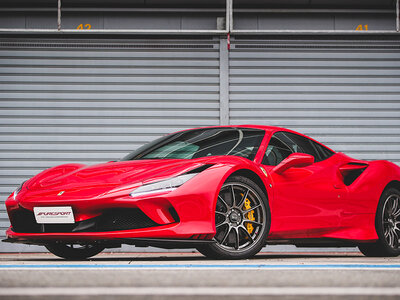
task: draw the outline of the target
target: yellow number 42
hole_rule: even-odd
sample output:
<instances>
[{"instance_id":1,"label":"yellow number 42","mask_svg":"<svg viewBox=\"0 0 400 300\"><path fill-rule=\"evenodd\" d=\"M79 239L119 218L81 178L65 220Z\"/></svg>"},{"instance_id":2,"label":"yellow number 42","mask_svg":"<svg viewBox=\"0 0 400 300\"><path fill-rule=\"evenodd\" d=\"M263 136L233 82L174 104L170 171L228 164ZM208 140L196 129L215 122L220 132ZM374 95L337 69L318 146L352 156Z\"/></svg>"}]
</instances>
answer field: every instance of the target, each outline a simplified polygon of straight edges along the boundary
<instances>
[{"instance_id":1,"label":"yellow number 42","mask_svg":"<svg viewBox=\"0 0 400 300\"><path fill-rule=\"evenodd\" d=\"M359 24L356 28L355 30L358 31L364 31L362 30L368 31L368 24L365 24L364 26L361 24Z\"/></svg>"},{"instance_id":2,"label":"yellow number 42","mask_svg":"<svg viewBox=\"0 0 400 300\"><path fill-rule=\"evenodd\" d=\"M86 25L81 24L76 28L79 30L84 30L82 29L90 30L91 28L91 24L84 24Z\"/></svg>"}]
</instances>

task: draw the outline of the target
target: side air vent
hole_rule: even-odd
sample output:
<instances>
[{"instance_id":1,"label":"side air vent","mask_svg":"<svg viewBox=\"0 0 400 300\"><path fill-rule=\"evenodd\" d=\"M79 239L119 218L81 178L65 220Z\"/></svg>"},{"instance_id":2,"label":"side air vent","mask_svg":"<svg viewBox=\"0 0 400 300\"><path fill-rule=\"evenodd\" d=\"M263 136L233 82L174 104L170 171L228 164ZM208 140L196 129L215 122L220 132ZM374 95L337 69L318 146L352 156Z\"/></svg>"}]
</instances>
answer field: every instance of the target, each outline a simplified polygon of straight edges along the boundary
<instances>
[{"instance_id":1,"label":"side air vent","mask_svg":"<svg viewBox=\"0 0 400 300\"><path fill-rule=\"evenodd\" d=\"M364 163L351 162L344 165L339 168L339 170L343 177L343 181L346 186L350 186L365 170L368 166L368 164Z\"/></svg>"}]
</instances>

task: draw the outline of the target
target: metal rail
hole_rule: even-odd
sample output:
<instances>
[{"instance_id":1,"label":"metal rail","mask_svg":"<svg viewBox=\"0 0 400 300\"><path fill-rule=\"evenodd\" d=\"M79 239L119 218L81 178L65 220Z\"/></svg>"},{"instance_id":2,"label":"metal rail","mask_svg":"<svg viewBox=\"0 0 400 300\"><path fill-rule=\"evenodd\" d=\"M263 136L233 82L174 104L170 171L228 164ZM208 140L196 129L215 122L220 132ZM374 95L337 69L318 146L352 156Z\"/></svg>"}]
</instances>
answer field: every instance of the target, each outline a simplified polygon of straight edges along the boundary
<instances>
[{"instance_id":1,"label":"metal rail","mask_svg":"<svg viewBox=\"0 0 400 300\"><path fill-rule=\"evenodd\" d=\"M399 0L396 0L396 31L399 32L400 30L400 13Z\"/></svg>"},{"instance_id":2,"label":"metal rail","mask_svg":"<svg viewBox=\"0 0 400 300\"><path fill-rule=\"evenodd\" d=\"M325 34L330 35L334 34L343 35L372 35L381 34L388 35L393 34L398 35L399 32L394 30L370 30L366 31L344 30L232 30L230 34L241 35L259 35L264 34L262 35L269 34L273 35L276 34L301 34L314 35Z\"/></svg>"},{"instance_id":3,"label":"metal rail","mask_svg":"<svg viewBox=\"0 0 400 300\"><path fill-rule=\"evenodd\" d=\"M254 9L236 8L235 13L271 13L350 13L348 14L359 13L393 14L393 10L389 9L311 9L313 8L307 9L264 9L262 8L258 9Z\"/></svg>"},{"instance_id":4,"label":"metal rail","mask_svg":"<svg viewBox=\"0 0 400 300\"><path fill-rule=\"evenodd\" d=\"M105 7L62 7L63 12L151 12L172 13L176 12L181 13L191 13L200 12L209 13L226 12L225 8L162 8L122 7L111 8ZM236 13L309 13L347 13L352 14L356 13L375 14L393 14L395 10L387 9L265 9L253 8L249 9L245 8L237 8L233 11ZM29 7L25 8L21 7L2 7L1 12L53 12L58 9L55 7L42 7L44 8Z\"/></svg>"},{"instance_id":5,"label":"metal rail","mask_svg":"<svg viewBox=\"0 0 400 300\"><path fill-rule=\"evenodd\" d=\"M174 30L144 29L93 29L87 30L65 29L12 29L5 29L0 29L0 33L7 33L7 32L15 34L39 33L44 34L64 33L73 34L77 34L81 35L84 34L88 35L93 34L184 34L203 35L222 34L226 34L229 32L226 30Z\"/></svg>"},{"instance_id":6,"label":"metal rail","mask_svg":"<svg viewBox=\"0 0 400 300\"><path fill-rule=\"evenodd\" d=\"M58 0L57 16L57 28L59 32L61 29L61 0Z\"/></svg>"},{"instance_id":7,"label":"metal rail","mask_svg":"<svg viewBox=\"0 0 400 300\"><path fill-rule=\"evenodd\" d=\"M27 34L33 33L48 34L60 33L75 34L135 34L139 35L144 34L162 34L177 35L181 34L206 35L224 35L229 33L237 35L283 34L283 35L292 34L305 34L314 35L329 34L327 35L336 34L353 35L396 34L400 33L400 15L399 0L396 0L396 11L385 9L372 10L364 9L335 9L331 10L327 9L256 9L233 9L233 0L226 0L225 9L221 8L178 9L170 9L166 8L153 10L146 8L133 8L129 10L142 12L147 11L158 11L171 12L175 11L182 12L221 12L225 11L225 29L196 30L188 29L173 29L169 30L159 29L92 29L88 30L66 29L62 29L62 11L77 11L73 8L62 8L62 0L57 0L57 29L32 29L10 28L0 28L0 33ZM369 13L394 14L396 18L396 28L393 30L373 30L365 31L343 30L270 30L266 29L260 30L256 29L250 30L246 30L234 29L234 13L294 13L298 12L305 13L330 13L334 12L347 13ZM109 11L118 11L118 9L106 9ZM20 11L22 8L14 8ZM10 11L15 9L11 7ZM32 10L37 12L37 9Z\"/></svg>"}]
</instances>

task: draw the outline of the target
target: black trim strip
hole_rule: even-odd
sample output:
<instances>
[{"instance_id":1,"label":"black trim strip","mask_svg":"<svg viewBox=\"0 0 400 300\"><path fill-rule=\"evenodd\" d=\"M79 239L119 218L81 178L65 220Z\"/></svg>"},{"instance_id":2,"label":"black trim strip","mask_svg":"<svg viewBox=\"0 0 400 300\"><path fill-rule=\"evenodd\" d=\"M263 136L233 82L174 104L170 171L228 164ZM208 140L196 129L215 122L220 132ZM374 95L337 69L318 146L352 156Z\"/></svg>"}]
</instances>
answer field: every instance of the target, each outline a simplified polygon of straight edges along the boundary
<instances>
[{"instance_id":1,"label":"black trim strip","mask_svg":"<svg viewBox=\"0 0 400 300\"><path fill-rule=\"evenodd\" d=\"M103 239L94 241L95 243L100 244L104 244L107 249L107 244L114 248L116 244L126 244L133 245L139 247L156 247L160 248L169 249L195 248L196 246L215 243L215 240L202 240L180 239L173 239L151 238L117 238L115 239ZM15 238L8 238L1 241L3 242L12 243L17 243L33 245L44 245L48 244L52 242L65 242L48 239L38 240L30 240ZM67 241L70 243L80 243L82 244L89 243L92 241L82 240L72 240L68 237Z\"/></svg>"}]
</instances>

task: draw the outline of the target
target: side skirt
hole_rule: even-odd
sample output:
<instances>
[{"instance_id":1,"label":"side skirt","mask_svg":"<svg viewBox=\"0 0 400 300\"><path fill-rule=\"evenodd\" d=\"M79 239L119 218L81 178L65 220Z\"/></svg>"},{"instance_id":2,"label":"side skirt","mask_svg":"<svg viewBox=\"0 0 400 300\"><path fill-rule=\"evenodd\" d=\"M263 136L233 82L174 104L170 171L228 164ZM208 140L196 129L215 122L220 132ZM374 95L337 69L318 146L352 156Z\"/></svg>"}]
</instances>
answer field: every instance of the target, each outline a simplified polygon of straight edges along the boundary
<instances>
[{"instance_id":1,"label":"side skirt","mask_svg":"<svg viewBox=\"0 0 400 300\"><path fill-rule=\"evenodd\" d=\"M300 248L316 248L337 247L355 247L362 243L371 242L374 241L360 241L348 240L328 238L321 238L319 239L314 238L310 239L299 239L277 240L268 240L265 245L294 245Z\"/></svg>"}]
</instances>

